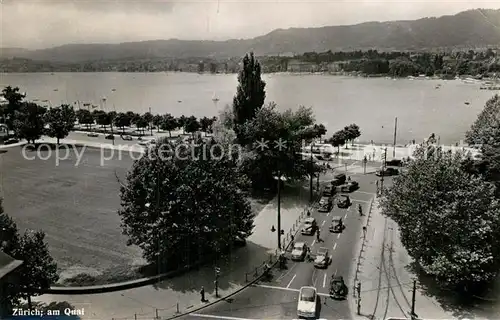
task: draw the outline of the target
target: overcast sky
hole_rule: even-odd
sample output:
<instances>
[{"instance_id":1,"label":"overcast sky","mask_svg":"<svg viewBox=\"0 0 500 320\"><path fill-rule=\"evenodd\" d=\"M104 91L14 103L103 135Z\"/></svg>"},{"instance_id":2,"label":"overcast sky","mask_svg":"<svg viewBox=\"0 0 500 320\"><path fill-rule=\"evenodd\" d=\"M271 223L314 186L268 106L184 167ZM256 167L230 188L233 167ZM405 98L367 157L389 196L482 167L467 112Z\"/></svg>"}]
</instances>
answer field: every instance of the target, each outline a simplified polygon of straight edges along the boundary
<instances>
[{"instance_id":1,"label":"overcast sky","mask_svg":"<svg viewBox=\"0 0 500 320\"><path fill-rule=\"evenodd\" d=\"M138 0L0 0L0 19L1 23L0 38L2 47L45 48L70 43L105 43L176 38L181 39L205 39L222 40L230 38L249 38L265 34L277 28L306 27L353 24L368 21L378 21L412 19L453 14L464 10L476 8L500 8L500 0L491 1L473 0L466 1L444 0L325 0L321 1L293 0L254 0L250 1L234 0L200 0L194 1Z\"/></svg>"}]
</instances>

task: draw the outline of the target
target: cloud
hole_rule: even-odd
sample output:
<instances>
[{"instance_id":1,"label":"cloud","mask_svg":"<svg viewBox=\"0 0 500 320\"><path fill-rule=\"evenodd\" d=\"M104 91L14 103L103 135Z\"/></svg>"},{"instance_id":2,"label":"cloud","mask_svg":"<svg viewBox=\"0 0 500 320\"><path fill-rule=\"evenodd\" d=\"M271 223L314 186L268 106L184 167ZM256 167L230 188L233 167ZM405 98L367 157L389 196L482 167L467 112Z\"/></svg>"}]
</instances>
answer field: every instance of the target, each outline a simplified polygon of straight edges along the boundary
<instances>
[{"instance_id":1,"label":"cloud","mask_svg":"<svg viewBox=\"0 0 500 320\"><path fill-rule=\"evenodd\" d=\"M247 1L227 0L168 1L142 0L135 1L127 0L4 0L0 1L1 47L43 48L70 43L108 43L175 38L182 39L208 39L221 40L231 38L249 38L265 34L277 28L302 27L316 27L328 25L341 25L358 23L366 21L377 21L409 19L450 14L477 7L490 8L500 8L500 2L476 1L448 1L414 0L410 2L403 0L352 1L348 0L313 1L295 0L251 0Z\"/></svg>"}]
</instances>

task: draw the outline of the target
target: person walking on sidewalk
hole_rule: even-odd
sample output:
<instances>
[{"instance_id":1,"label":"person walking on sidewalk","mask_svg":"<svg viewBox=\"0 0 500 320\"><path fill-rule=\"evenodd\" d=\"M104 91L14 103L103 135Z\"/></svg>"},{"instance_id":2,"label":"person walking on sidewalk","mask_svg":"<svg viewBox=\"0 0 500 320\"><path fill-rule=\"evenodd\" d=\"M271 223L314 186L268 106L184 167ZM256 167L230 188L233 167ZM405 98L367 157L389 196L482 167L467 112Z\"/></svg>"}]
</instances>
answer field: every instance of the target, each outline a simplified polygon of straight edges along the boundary
<instances>
[{"instance_id":1,"label":"person walking on sidewalk","mask_svg":"<svg viewBox=\"0 0 500 320\"><path fill-rule=\"evenodd\" d=\"M319 228L317 229L316 238L317 242L321 242L320 235L320 229Z\"/></svg>"},{"instance_id":2,"label":"person walking on sidewalk","mask_svg":"<svg viewBox=\"0 0 500 320\"><path fill-rule=\"evenodd\" d=\"M202 285L200 292L201 298L201 302L206 302L205 295L205 290L203 286Z\"/></svg>"},{"instance_id":3,"label":"person walking on sidewalk","mask_svg":"<svg viewBox=\"0 0 500 320\"><path fill-rule=\"evenodd\" d=\"M358 211L360 216L363 216L363 213L361 204L359 204L358 207Z\"/></svg>"}]
</instances>

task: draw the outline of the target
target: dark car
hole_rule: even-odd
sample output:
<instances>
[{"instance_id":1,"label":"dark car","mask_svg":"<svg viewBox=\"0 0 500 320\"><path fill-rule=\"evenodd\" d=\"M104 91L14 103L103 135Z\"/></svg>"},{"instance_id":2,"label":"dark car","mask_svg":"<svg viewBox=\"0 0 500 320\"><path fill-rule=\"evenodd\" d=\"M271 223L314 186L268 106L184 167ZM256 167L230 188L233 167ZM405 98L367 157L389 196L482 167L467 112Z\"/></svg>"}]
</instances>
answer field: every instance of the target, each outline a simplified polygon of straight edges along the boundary
<instances>
[{"instance_id":1,"label":"dark car","mask_svg":"<svg viewBox=\"0 0 500 320\"><path fill-rule=\"evenodd\" d=\"M235 236L234 237L233 242L235 246L242 247L246 245L246 235L242 232L237 232Z\"/></svg>"},{"instance_id":2,"label":"dark car","mask_svg":"<svg viewBox=\"0 0 500 320\"><path fill-rule=\"evenodd\" d=\"M341 192L351 192L356 190L360 187L359 186L358 182L354 181L350 181L345 184L341 186Z\"/></svg>"},{"instance_id":3,"label":"dark car","mask_svg":"<svg viewBox=\"0 0 500 320\"><path fill-rule=\"evenodd\" d=\"M114 135L110 134L108 135L107 136L106 134L105 139L111 140L114 140L115 139Z\"/></svg>"},{"instance_id":4,"label":"dark car","mask_svg":"<svg viewBox=\"0 0 500 320\"><path fill-rule=\"evenodd\" d=\"M386 161L386 166L390 166L401 167L402 165L402 160L396 159L391 159L393 160Z\"/></svg>"},{"instance_id":5,"label":"dark car","mask_svg":"<svg viewBox=\"0 0 500 320\"><path fill-rule=\"evenodd\" d=\"M341 197L338 201L337 206L340 208L349 208L349 207L352 203L349 197L350 196L345 195L341 195Z\"/></svg>"},{"instance_id":6,"label":"dark car","mask_svg":"<svg viewBox=\"0 0 500 320\"><path fill-rule=\"evenodd\" d=\"M340 185L344 184L347 179L346 175L342 173L335 175L333 180L331 182L332 185L335 186L340 186Z\"/></svg>"},{"instance_id":7,"label":"dark car","mask_svg":"<svg viewBox=\"0 0 500 320\"><path fill-rule=\"evenodd\" d=\"M333 202L331 197L322 197L319 203L319 207L318 211L321 212L328 212L332 209L333 205Z\"/></svg>"},{"instance_id":8,"label":"dark car","mask_svg":"<svg viewBox=\"0 0 500 320\"><path fill-rule=\"evenodd\" d=\"M344 281L342 276L337 276L333 275L330 281L330 295L333 299L337 299L342 300L346 298L348 293L348 289Z\"/></svg>"},{"instance_id":9,"label":"dark car","mask_svg":"<svg viewBox=\"0 0 500 320\"><path fill-rule=\"evenodd\" d=\"M326 185L324 189L322 194L323 196L332 197L335 193L335 188L331 185Z\"/></svg>"},{"instance_id":10,"label":"dark car","mask_svg":"<svg viewBox=\"0 0 500 320\"><path fill-rule=\"evenodd\" d=\"M335 233L341 233L345 227L342 221L342 218L340 217L334 217L332 220L331 227L330 225L329 231Z\"/></svg>"},{"instance_id":11,"label":"dark car","mask_svg":"<svg viewBox=\"0 0 500 320\"><path fill-rule=\"evenodd\" d=\"M123 140L132 141L133 139L133 137L129 135L121 135L121 137Z\"/></svg>"},{"instance_id":12,"label":"dark car","mask_svg":"<svg viewBox=\"0 0 500 320\"><path fill-rule=\"evenodd\" d=\"M377 169L376 175L379 176L390 176L397 175L399 174L399 170L395 168L388 167L384 169L382 168L378 170Z\"/></svg>"},{"instance_id":13,"label":"dark car","mask_svg":"<svg viewBox=\"0 0 500 320\"><path fill-rule=\"evenodd\" d=\"M4 141L5 146L6 145L14 144L19 142L19 140L15 138L10 138Z\"/></svg>"}]
</instances>

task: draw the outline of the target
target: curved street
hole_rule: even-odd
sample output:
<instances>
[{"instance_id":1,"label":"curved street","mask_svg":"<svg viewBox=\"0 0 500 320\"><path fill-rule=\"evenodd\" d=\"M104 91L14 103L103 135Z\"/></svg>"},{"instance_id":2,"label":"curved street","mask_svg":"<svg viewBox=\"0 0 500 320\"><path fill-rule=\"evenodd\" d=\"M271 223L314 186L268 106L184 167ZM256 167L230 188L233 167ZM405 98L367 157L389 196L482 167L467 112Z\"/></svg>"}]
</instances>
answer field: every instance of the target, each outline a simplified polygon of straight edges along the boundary
<instances>
[{"instance_id":1,"label":"curved street","mask_svg":"<svg viewBox=\"0 0 500 320\"><path fill-rule=\"evenodd\" d=\"M303 286L315 286L320 297L319 319L350 319L352 315L349 304L349 300L339 301L332 300L328 295L330 278L334 275L339 275L343 276L348 287L352 287L352 277L354 276L352 268L356 263L358 253L356 249L362 235L362 220L357 211L358 204L361 204L365 213L369 210L370 202L376 190L375 182L376 178L374 174L366 174L360 173L347 173L352 179L359 182L360 188L350 194L353 204L347 209L341 209L336 206L328 213L322 213L315 210L310 215L317 220L320 231L320 241L317 241L316 236L297 235L294 242L304 242L310 247L313 254L321 247L327 247L332 258L332 263L324 270L316 269L312 262L295 262L288 260L286 270L274 269L272 280L260 283L246 289L229 299L186 316L179 318L184 320L193 319L292 319L297 318L297 298L299 289ZM332 233L328 231L334 217L341 217L346 227L342 233ZM331 180L332 172L321 179L324 180ZM352 295L352 288L349 289L348 300Z\"/></svg>"}]
</instances>

